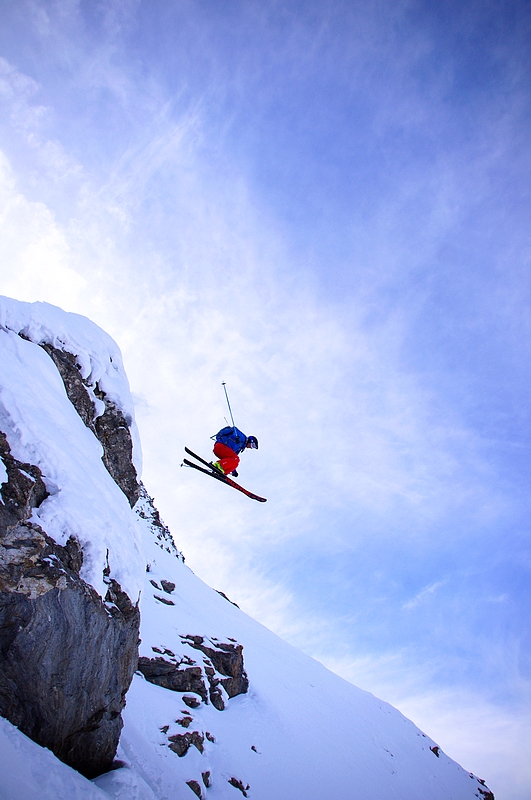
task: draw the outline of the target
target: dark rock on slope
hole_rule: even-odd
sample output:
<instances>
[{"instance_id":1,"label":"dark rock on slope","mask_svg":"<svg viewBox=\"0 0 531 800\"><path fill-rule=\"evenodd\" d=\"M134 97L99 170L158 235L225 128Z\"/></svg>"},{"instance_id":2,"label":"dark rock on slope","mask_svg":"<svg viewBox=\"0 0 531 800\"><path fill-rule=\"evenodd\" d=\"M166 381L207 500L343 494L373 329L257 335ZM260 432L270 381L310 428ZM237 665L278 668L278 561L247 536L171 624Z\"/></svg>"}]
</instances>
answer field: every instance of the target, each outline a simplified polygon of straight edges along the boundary
<instances>
[{"instance_id":1,"label":"dark rock on slope","mask_svg":"<svg viewBox=\"0 0 531 800\"><path fill-rule=\"evenodd\" d=\"M220 681L230 698L247 692L249 685L248 678L244 668L243 651L243 645L236 643L225 643L219 642L207 644L203 636L188 636L181 638L190 646L204 653L215 668L223 677Z\"/></svg>"},{"instance_id":2,"label":"dark rock on slope","mask_svg":"<svg viewBox=\"0 0 531 800\"><path fill-rule=\"evenodd\" d=\"M200 695L203 701L207 701L207 692L201 667L196 665L182 668L180 664L172 662L160 657L153 658L141 657L138 662L138 669L149 682L172 691L183 692L193 692Z\"/></svg>"},{"instance_id":3,"label":"dark rock on slope","mask_svg":"<svg viewBox=\"0 0 531 800\"><path fill-rule=\"evenodd\" d=\"M5 435L0 432L0 454L9 478L0 486L0 713L40 745L48 747L62 760L90 778L109 770L114 758L122 726L121 713L138 658L139 612L115 581L107 578L108 590L105 601L79 576L84 554L72 536L64 547L59 545L38 526L29 521L33 509L45 500L47 493L39 468L16 460L11 454Z\"/></svg>"},{"instance_id":4,"label":"dark rock on slope","mask_svg":"<svg viewBox=\"0 0 531 800\"><path fill-rule=\"evenodd\" d=\"M148 681L172 691L197 693L205 703L208 696L214 707L221 711L225 709L225 703L220 685L224 688L229 698L248 692L249 682L244 668L243 647L236 643L206 642L203 636L182 636L182 642L206 655L201 666L189 658L178 660L171 651L152 648L157 652L170 655L170 660L158 656L154 658L143 657L139 658L138 669Z\"/></svg>"},{"instance_id":5,"label":"dark rock on slope","mask_svg":"<svg viewBox=\"0 0 531 800\"><path fill-rule=\"evenodd\" d=\"M41 345L53 360L63 380L68 397L86 426L93 431L102 445L104 451L102 459L109 473L124 493L132 508L139 498L140 488L135 467L132 460L132 441L129 429L130 420L127 420L121 410L96 386L94 395L104 402L105 410L103 414L95 418L94 404L82 378L74 355L46 343Z\"/></svg>"}]
</instances>

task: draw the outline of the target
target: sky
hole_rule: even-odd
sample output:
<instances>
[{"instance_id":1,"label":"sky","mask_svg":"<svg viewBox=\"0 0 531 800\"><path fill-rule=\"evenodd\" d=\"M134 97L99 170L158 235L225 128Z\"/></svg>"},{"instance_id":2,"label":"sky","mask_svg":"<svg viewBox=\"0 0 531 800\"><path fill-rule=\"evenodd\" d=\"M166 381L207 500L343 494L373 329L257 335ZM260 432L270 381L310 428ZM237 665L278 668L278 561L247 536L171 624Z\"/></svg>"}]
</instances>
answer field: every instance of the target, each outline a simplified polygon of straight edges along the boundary
<instances>
[{"instance_id":1,"label":"sky","mask_svg":"<svg viewBox=\"0 0 531 800\"><path fill-rule=\"evenodd\" d=\"M531 799L529 574L530 366L531 8L525 2L449 2L214 0L0 0L0 293L24 301L45 301L91 318L117 339L135 398L144 458L143 480L194 572L267 626L347 679L398 707L466 768L485 778L499 800ZM212 436L229 418L221 383L226 380L236 425L259 439L260 449L243 454L241 483L269 500L260 505L181 466L184 445L208 457Z\"/></svg>"}]
</instances>

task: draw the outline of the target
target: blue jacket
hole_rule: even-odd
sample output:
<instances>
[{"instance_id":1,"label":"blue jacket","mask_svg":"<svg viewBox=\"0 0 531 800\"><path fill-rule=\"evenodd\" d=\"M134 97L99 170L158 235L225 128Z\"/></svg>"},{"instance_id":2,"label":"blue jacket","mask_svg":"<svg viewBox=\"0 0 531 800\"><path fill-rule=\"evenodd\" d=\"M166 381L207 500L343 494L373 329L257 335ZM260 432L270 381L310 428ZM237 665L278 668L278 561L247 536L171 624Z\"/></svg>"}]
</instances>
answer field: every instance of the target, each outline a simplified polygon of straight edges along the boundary
<instances>
[{"instance_id":1,"label":"blue jacket","mask_svg":"<svg viewBox=\"0 0 531 800\"><path fill-rule=\"evenodd\" d=\"M215 435L215 439L217 442L221 442L232 449L237 454L241 453L245 448L247 440L247 436L237 428L228 426L222 429Z\"/></svg>"}]
</instances>

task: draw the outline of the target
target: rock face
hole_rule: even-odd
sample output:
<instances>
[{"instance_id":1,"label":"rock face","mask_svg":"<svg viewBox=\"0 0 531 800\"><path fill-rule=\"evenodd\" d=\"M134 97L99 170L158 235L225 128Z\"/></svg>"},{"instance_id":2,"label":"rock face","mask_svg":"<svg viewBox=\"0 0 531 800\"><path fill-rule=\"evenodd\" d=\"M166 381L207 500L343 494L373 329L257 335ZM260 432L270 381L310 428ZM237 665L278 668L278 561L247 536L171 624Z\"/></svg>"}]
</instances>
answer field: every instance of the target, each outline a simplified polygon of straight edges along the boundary
<instances>
[{"instance_id":1,"label":"rock face","mask_svg":"<svg viewBox=\"0 0 531 800\"><path fill-rule=\"evenodd\" d=\"M62 760L88 777L93 777L109 769L114 759L122 725L121 712L125 704L125 695L137 666L138 650L139 612L115 581L107 577L108 590L105 599L79 577L84 554L72 535L64 548L30 520L31 512L47 498L47 491L39 468L16 460L12 455L5 435L0 432L0 456L7 472L7 479L0 488L0 713L36 742L50 749ZM127 450L121 417L108 405L100 429L110 455L108 459L131 503L139 489L133 467L123 469L123 453ZM92 402L81 380L73 358L64 352L61 357L63 380L66 373L72 377L67 390L81 416L93 417ZM122 443L120 457L113 459L112 450L117 441Z\"/></svg>"},{"instance_id":2,"label":"rock face","mask_svg":"<svg viewBox=\"0 0 531 800\"><path fill-rule=\"evenodd\" d=\"M94 394L96 399L102 401L105 409L101 415L95 416L95 405L82 378L74 355L54 347L50 344L43 344L42 346L53 360L63 380L68 397L86 426L93 431L102 445L104 451L102 459L109 473L127 497L132 508L139 498L140 488L135 468L132 461L132 442L128 422L119 408L96 386Z\"/></svg>"}]
</instances>

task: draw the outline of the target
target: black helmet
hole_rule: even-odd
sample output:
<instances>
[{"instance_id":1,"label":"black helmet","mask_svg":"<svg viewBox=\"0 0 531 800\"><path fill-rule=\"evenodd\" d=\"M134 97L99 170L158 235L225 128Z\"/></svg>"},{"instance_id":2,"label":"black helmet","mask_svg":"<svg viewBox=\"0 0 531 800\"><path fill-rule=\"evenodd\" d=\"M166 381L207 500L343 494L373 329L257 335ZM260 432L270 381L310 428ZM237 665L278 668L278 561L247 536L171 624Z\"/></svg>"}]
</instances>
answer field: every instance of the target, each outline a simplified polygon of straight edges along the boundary
<instances>
[{"instance_id":1,"label":"black helmet","mask_svg":"<svg viewBox=\"0 0 531 800\"><path fill-rule=\"evenodd\" d=\"M249 448L254 449L258 449L258 441L256 437L254 436L250 436L247 438L246 447Z\"/></svg>"}]
</instances>

